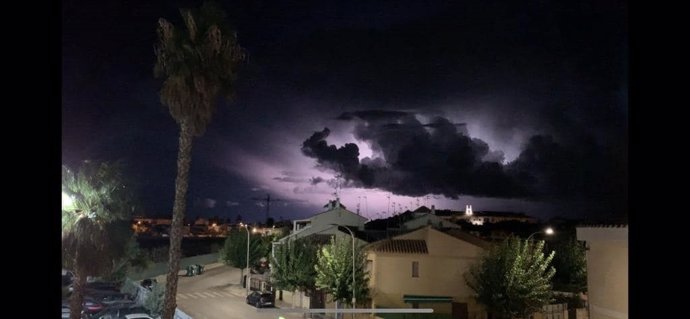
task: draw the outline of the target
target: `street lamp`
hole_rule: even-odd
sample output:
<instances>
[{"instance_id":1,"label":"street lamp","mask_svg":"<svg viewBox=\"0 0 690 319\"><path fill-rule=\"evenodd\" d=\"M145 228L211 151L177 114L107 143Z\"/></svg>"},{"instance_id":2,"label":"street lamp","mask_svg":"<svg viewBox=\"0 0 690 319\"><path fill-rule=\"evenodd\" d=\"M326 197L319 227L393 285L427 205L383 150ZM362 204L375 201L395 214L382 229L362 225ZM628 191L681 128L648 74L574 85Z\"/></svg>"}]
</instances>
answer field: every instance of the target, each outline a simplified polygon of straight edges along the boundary
<instances>
[{"instance_id":1,"label":"street lamp","mask_svg":"<svg viewBox=\"0 0 690 319\"><path fill-rule=\"evenodd\" d=\"M554 234L554 230L550 227L547 227L546 229L532 233L530 236L528 236L526 241L529 241L533 235L544 232L543 233L547 234L545 235L552 235Z\"/></svg>"},{"instance_id":2,"label":"street lamp","mask_svg":"<svg viewBox=\"0 0 690 319\"><path fill-rule=\"evenodd\" d=\"M69 209L73 208L74 199L63 191L62 194L62 209L68 210Z\"/></svg>"},{"instance_id":3,"label":"street lamp","mask_svg":"<svg viewBox=\"0 0 690 319\"><path fill-rule=\"evenodd\" d=\"M356 291L355 270L355 238L354 234L350 228L349 227L336 224L331 224L329 225L336 226L341 226L348 230L348 231L351 235L352 239L352 274L353 290L353 294L352 299L353 309L356 309ZM354 319L354 311L352 315Z\"/></svg>"},{"instance_id":4,"label":"street lamp","mask_svg":"<svg viewBox=\"0 0 690 319\"><path fill-rule=\"evenodd\" d=\"M249 280L250 276L249 261L249 257L250 239L250 235L249 231L248 226L247 224L240 223L240 227L244 227L246 229L247 235L247 240L246 261L246 268L248 273L246 275L245 284L247 292L247 295L249 295Z\"/></svg>"}]
</instances>

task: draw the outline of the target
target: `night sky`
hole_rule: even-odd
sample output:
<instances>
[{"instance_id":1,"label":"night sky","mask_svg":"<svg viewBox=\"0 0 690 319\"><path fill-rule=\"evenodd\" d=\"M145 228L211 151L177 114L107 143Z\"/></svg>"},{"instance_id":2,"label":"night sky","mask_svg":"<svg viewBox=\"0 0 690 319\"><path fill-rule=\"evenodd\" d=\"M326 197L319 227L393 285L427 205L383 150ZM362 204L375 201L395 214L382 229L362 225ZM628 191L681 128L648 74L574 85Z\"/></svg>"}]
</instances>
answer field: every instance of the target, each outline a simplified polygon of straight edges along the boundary
<instances>
[{"instance_id":1,"label":"night sky","mask_svg":"<svg viewBox=\"0 0 690 319\"><path fill-rule=\"evenodd\" d=\"M627 11L626 1L409 1L333 0L273 1L222 1L249 59L241 69L234 102L221 102L205 135L194 141L187 214L259 220L265 218L265 207L251 198L272 197L271 216L277 219L304 218L320 211L336 190L346 207L373 219L422 205L461 210L469 203L475 210L520 211L543 219L555 216L598 218L627 216L628 152L628 62ZM159 16L180 24L178 7L198 6L201 1L65 1L62 14L62 163L74 166L83 159L123 160L137 188L143 214L162 215L172 212L176 166L178 127L159 100L160 81L153 78L155 32Z\"/></svg>"}]
</instances>

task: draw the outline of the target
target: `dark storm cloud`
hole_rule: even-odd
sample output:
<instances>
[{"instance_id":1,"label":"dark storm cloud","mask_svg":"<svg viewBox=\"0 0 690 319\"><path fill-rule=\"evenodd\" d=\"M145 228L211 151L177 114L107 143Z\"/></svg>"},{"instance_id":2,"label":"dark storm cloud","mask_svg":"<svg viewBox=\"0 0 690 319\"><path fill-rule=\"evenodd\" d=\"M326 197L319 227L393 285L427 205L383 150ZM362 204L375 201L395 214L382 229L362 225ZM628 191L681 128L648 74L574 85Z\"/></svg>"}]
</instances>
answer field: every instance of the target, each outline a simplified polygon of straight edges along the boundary
<instances>
[{"instance_id":1,"label":"dark storm cloud","mask_svg":"<svg viewBox=\"0 0 690 319\"><path fill-rule=\"evenodd\" d=\"M614 200L616 205L626 205L622 202L627 200L627 151L622 147L614 147L610 145L603 145L591 137L567 142L557 142L550 136L535 135L531 138L517 159L507 166L507 170L519 180L520 184L530 189L542 198L555 199L566 198L595 201Z\"/></svg>"},{"instance_id":2,"label":"dark storm cloud","mask_svg":"<svg viewBox=\"0 0 690 319\"><path fill-rule=\"evenodd\" d=\"M255 207L249 199L258 193L287 186L301 176L304 183L294 189L307 198L338 181L314 171L299 176L281 172L295 167L257 170L257 161L277 166L296 163L302 158L295 146L292 152L285 151L285 145L298 145L312 131L327 126L334 130L331 143L341 145L338 125L355 125L352 133L375 153L370 159L354 144L337 147L328 143L328 131L303 146L303 153L318 161L320 169L336 170L349 179L342 186L378 187L402 194L493 194L502 197L561 198L623 198L627 189L627 1L561 1L505 2L505 1L352 1L316 0L274 3L254 0L222 1L237 28L240 44L251 54L247 64L240 72L235 103L222 103L204 138L195 140L192 171L190 172L189 199L217 198L214 214L230 199L241 204L244 217L263 209L244 211ZM63 160L89 158L126 158L132 163L135 177L142 183L141 197L149 211L170 213L174 194L178 127L158 98L160 82L152 78L155 21L162 16L181 23L178 7L197 6L189 1L67 1L63 3ZM240 165L226 164L244 156L234 154L240 149L249 159ZM228 165L258 177L239 176ZM226 206L228 213L239 213L238 207ZM430 117L430 114L442 116L446 121Z\"/></svg>"},{"instance_id":3,"label":"dark storm cloud","mask_svg":"<svg viewBox=\"0 0 690 319\"><path fill-rule=\"evenodd\" d=\"M400 111L376 110L366 110L364 111L346 112L337 117L338 120L351 120L357 118L367 121L390 120L394 120L406 117L410 115L408 112Z\"/></svg>"},{"instance_id":4,"label":"dark storm cloud","mask_svg":"<svg viewBox=\"0 0 690 319\"><path fill-rule=\"evenodd\" d=\"M311 177L309 181L312 186L318 185L320 183L326 181L321 177Z\"/></svg>"},{"instance_id":5,"label":"dark storm cloud","mask_svg":"<svg viewBox=\"0 0 690 319\"><path fill-rule=\"evenodd\" d=\"M352 142L340 147L329 145L326 139L331 131L327 128L314 134L303 143L302 150L303 154L316 159L320 167L337 171L348 183L344 186L357 187L379 188L401 195L417 196L429 194L442 194L451 198L456 198L460 195L473 195L503 197L526 196L525 190L515 183L514 179L505 173L502 165L494 161L483 161L490 154L488 145L482 140L470 137L454 123L442 117L436 117L429 123L421 123L410 113L396 114L397 125L392 126L387 122L390 117L365 117L359 116L354 131L355 137L369 144L372 149L384 156L359 159L359 147Z\"/></svg>"},{"instance_id":6,"label":"dark storm cloud","mask_svg":"<svg viewBox=\"0 0 690 319\"><path fill-rule=\"evenodd\" d=\"M359 150L356 144L350 143L340 147L329 145L326 140L330 132L327 128L320 132L316 132L303 143L302 154L317 159L318 166L339 172L346 180L345 187L363 187L384 189L399 195L419 196L429 194L440 194L452 198L464 195L545 200L585 200L621 203L627 192L626 167L627 163L625 149L605 146L592 137L559 142L550 136L536 135L529 139L517 159L506 165L502 164L503 154L500 150L490 151L488 144L480 139L472 138L456 124L443 117L436 117L429 123L420 123L411 113L396 116L396 123L387 123L388 117L368 118L359 116L350 118L357 122L353 133L357 139L368 144L382 156L358 159Z\"/></svg>"},{"instance_id":7,"label":"dark storm cloud","mask_svg":"<svg viewBox=\"0 0 690 319\"><path fill-rule=\"evenodd\" d=\"M359 167L359 150L356 144L348 143L339 148L334 145L328 145L325 139L330 135L330 130L326 127L323 131L314 133L311 137L303 142L302 151L305 155L319 160L319 164L324 167L345 173L350 177Z\"/></svg>"}]
</instances>

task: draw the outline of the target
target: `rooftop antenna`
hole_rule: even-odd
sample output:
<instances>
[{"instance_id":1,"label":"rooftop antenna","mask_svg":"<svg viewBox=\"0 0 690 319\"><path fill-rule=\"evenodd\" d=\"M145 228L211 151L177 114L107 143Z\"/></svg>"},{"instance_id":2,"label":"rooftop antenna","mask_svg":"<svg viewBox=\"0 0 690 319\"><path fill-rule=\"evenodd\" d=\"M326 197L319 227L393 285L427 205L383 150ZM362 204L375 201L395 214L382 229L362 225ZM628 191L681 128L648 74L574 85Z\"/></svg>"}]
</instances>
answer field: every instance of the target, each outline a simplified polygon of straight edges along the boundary
<instances>
[{"instance_id":1,"label":"rooftop antenna","mask_svg":"<svg viewBox=\"0 0 690 319\"><path fill-rule=\"evenodd\" d=\"M254 197L250 199L261 202L263 205L265 201L266 213L266 220L267 222L270 216L270 206L271 202L273 202L284 201L281 199L272 198L271 199L270 194L267 194L265 198L260 198Z\"/></svg>"},{"instance_id":2,"label":"rooftop antenna","mask_svg":"<svg viewBox=\"0 0 690 319\"><path fill-rule=\"evenodd\" d=\"M390 215L390 207L391 203L390 199L390 195L385 196L387 197L388 201L387 211L387 215L391 216Z\"/></svg>"},{"instance_id":3,"label":"rooftop antenna","mask_svg":"<svg viewBox=\"0 0 690 319\"><path fill-rule=\"evenodd\" d=\"M342 186L341 184L342 182L342 174L338 174L334 177L336 178L334 185L334 195L336 198L337 201L339 198L339 192Z\"/></svg>"},{"instance_id":4,"label":"rooftop antenna","mask_svg":"<svg viewBox=\"0 0 690 319\"><path fill-rule=\"evenodd\" d=\"M363 197L365 201L365 213L368 217L368 205L367 196L363 196Z\"/></svg>"}]
</instances>

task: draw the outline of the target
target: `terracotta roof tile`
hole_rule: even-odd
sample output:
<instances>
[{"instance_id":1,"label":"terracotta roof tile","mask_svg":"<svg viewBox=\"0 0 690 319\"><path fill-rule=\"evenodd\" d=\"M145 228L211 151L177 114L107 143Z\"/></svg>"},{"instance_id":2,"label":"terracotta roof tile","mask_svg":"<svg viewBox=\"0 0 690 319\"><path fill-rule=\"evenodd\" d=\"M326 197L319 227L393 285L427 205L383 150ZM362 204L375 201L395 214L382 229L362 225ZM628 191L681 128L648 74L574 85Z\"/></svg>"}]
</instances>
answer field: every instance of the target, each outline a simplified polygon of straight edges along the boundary
<instances>
[{"instance_id":1,"label":"terracotta roof tile","mask_svg":"<svg viewBox=\"0 0 690 319\"><path fill-rule=\"evenodd\" d=\"M398 253L423 254L428 254L427 244L425 240L406 239L396 239L390 240L383 241L378 244L372 249L377 252Z\"/></svg>"}]
</instances>

